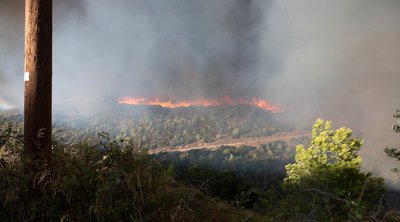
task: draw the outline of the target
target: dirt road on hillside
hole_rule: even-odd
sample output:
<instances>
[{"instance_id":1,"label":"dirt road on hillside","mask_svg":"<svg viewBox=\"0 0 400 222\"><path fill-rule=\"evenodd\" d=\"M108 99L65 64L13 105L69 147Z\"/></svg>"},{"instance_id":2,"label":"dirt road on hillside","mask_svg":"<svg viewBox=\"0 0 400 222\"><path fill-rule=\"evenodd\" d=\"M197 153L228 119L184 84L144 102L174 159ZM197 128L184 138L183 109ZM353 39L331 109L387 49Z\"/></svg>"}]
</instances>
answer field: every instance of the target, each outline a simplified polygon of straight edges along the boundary
<instances>
[{"instance_id":1,"label":"dirt road on hillside","mask_svg":"<svg viewBox=\"0 0 400 222\"><path fill-rule=\"evenodd\" d=\"M232 139L234 138L226 138L218 140L208 143L194 143L183 146L169 147L171 146L164 147L160 147L155 149L149 150L149 154L154 154L162 152L182 152L191 150L204 149L209 149L214 150L222 146L229 146L238 147L243 145L252 146L259 146L259 145L281 140L290 143L290 140L297 138L304 137L309 137L312 133L305 131L292 131L294 132L277 133L270 136L262 137Z\"/></svg>"}]
</instances>

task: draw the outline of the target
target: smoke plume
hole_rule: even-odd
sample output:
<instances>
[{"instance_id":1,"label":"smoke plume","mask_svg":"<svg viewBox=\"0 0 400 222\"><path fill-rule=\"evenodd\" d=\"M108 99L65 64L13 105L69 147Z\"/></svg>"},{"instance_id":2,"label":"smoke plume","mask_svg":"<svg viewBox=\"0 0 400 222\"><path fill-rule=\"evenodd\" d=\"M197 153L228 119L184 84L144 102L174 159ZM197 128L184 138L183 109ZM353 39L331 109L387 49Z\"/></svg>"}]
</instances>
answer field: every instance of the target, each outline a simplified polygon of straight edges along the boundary
<instances>
[{"instance_id":1,"label":"smoke plume","mask_svg":"<svg viewBox=\"0 0 400 222\"><path fill-rule=\"evenodd\" d=\"M310 0L306 1L283 0L275 2L265 22L265 26L272 29L265 29L264 35L269 37L273 35L275 46L271 49L275 50L280 69L269 79L265 89L276 97L278 101L288 104L293 113L288 118L297 123L305 120L310 125L317 116L333 121L337 127L347 126L355 130L356 135L365 137L365 145L362 154L366 168L373 169L392 179L394 175L389 171L392 166L382 151L385 146L394 146L399 145L399 137L390 129L393 122L392 113L399 107L400 89L399 85L400 75L400 30L398 24L400 20L400 1L390 0L379 1L369 0L333 1ZM264 42L265 48L270 49L272 42Z\"/></svg>"}]
</instances>

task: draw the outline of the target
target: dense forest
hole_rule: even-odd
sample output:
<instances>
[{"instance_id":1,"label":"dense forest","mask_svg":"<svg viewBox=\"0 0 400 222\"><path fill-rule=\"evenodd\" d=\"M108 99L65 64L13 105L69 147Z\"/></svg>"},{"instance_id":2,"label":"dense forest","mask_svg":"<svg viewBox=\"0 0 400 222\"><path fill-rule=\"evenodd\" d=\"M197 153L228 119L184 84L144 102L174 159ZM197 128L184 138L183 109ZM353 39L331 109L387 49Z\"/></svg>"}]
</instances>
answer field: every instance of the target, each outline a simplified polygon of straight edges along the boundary
<instances>
[{"instance_id":1,"label":"dense forest","mask_svg":"<svg viewBox=\"0 0 400 222\"><path fill-rule=\"evenodd\" d=\"M5 111L1 113L0 124L1 165L0 172L2 178L0 198L3 207L0 216L5 220L31 220L38 216L47 220L78 221L84 220L107 221L127 220L140 221L301 221L309 220L322 221L397 221L399 214L399 194L395 191L385 187L383 179L361 169L361 159L357 153L363 142L353 137L350 129L344 128L334 130L329 122L318 120L314 126L311 137L303 137L285 141L275 141L257 146L222 146L213 150L201 149L179 152L162 152L149 155L146 150L162 146L184 145L197 141L212 141L222 137L241 138L252 138L271 135L277 132L294 130L289 127L277 123L269 113L259 113L243 114L240 107L226 112L227 108L208 109L196 108L171 110L153 107L148 110L125 110L118 113L106 113L96 116L69 116L65 114L56 114L53 133L53 170L43 169L34 174L24 174L22 115L16 111ZM31 189L36 190L46 198L35 199Z\"/></svg>"},{"instance_id":2,"label":"dense forest","mask_svg":"<svg viewBox=\"0 0 400 222\"><path fill-rule=\"evenodd\" d=\"M228 106L206 108L202 107L194 107L175 109L167 109L159 107L124 107L110 111L104 111L91 115L82 115L63 112L54 114L54 128L53 133L56 138L66 143L71 143L77 140L91 140L100 132L106 132L113 137L123 139L128 139L134 142L137 147L148 149L166 146L177 146L184 145L196 142L208 142L223 138L251 138L271 135L277 132L289 131L294 130L288 126L277 123L278 114L273 114L265 112L259 109L246 106L239 106L234 109ZM0 124L4 125L7 121L18 125L22 127L23 116L17 110L11 110L1 114Z\"/></svg>"}]
</instances>

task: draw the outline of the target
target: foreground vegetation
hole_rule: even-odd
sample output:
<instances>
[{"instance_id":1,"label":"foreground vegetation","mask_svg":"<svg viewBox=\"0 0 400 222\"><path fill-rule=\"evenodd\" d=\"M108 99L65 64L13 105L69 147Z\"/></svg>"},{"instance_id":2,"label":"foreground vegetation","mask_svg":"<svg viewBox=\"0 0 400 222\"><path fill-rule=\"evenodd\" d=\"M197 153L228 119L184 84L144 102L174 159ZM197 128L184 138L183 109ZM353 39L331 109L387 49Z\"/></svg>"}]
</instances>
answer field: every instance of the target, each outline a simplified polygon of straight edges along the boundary
<instances>
[{"instance_id":1,"label":"foreground vegetation","mask_svg":"<svg viewBox=\"0 0 400 222\"><path fill-rule=\"evenodd\" d=\"M0 157L1 161L0 172L0 221L140 221L240 221L250 216L249 212L232 207L227 204L209 197L197 190L180 184L171 178L163 167L157 164L148 157L143 150L134 148L128 141L111 141L103 133L100 138L102 147L95 146L87 143L78 143L72 147L67 147L61 144L54 144L53 153L53 162L51 166L47 166L39 164L30 167L41 166L35 170L27 169L27 163L22 154L21 146L2 146Z\"/></svg>"},{"instance_id":2,"label":"foreground vegetation","mask_svg":"<svg viewBox=\"0 0 400 222\"><path fill-rule=\"evenodd\" d=\"M197 186L207 194L218 197L232 204L245 208L249 208L257 212L265 218L269 218L273 221L396 221L400 219L399 208L399 193L384 190L383 179L361 170L361 158L357 153L363 143L361 139L353 137L350 129L344 128L336 130L331 129L331 123L318 120L314 126L311 141L304 141L304 145L299 145L294 153L294 147L282 141L266 144L259 147L222 147L216 151L198 150L179 153L164 153L153 156L166 165L173 166L178 180L190 185ZM232 174L240 179L232 179ZM225 187L220 184L230 184Z\"/></svg>"}]
</instances>

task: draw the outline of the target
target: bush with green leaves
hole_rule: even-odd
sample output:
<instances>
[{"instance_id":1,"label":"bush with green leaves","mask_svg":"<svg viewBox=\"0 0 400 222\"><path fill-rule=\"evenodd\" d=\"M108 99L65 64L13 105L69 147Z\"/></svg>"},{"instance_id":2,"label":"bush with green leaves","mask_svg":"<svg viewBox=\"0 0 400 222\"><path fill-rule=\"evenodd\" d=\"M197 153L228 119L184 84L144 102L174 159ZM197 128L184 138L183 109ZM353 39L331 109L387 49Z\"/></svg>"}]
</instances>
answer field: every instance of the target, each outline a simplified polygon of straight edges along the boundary
<instances>
[{"instance_id":1,"label":"bush with green leaves","mask_svg":"<svg viewBox=\"0 0 400 222\"><path fill-rule=\"evenodd\" d=\"M242 178L234 175L234 172L230 171L218 172L214 170L210 170L197 167L192 167L177 176L177 180L181 181L186 184L197 187L200 190L210 195L232 203L243 208L251 209L254 205L259 199L259 193L256 189L252 188L250 184Z\"/></svg>"},{"instance_id":2,"label":"bush with green leaves","mask_svg":"<svg viewBox=\"0 0 400 222\"><path fill-rule=\"evenodd\" d=\"M100 134L100 145L77 141L74 145L67 145L56 142L53 146L53 154L51 166L41 162L33 163L24 157L22 150L23 144L19 142L19 147L13 147L10 142L3 143L0 148L5 152L0 153L0 221L218 221L231 221L235 217L239 220L247 217L246 213L223 203L218 202L203 194L198 190L181 185L168 176L165 169L149 158L144 150L135 148L130 142L123 140L110 140L107 134Z\"/></svg>"},{"instance_id":3,"label":"bush with green leaves","mask_svg":"<svg viewBox=\"0 0 400 222\"><path fill-rule=\"evenodd\" d=\"M361 157L357 154L363 144L363 140L353 137L350 129L343 127L336 130L331 129L332 123L318 119L313 127L312 133L311 146L306 148L302 145L298 145L296 150L295 163L286 165L287 177L284 182L284 186L288 194L287 204L288 214L299 220L307 219L312 220L326 221L332 218L343 220L361 220L369 212L371 212L373 204L376 204L384 191L382 178L374 177L371 173L361 172Z\"/></svg>"}]
</instances>

